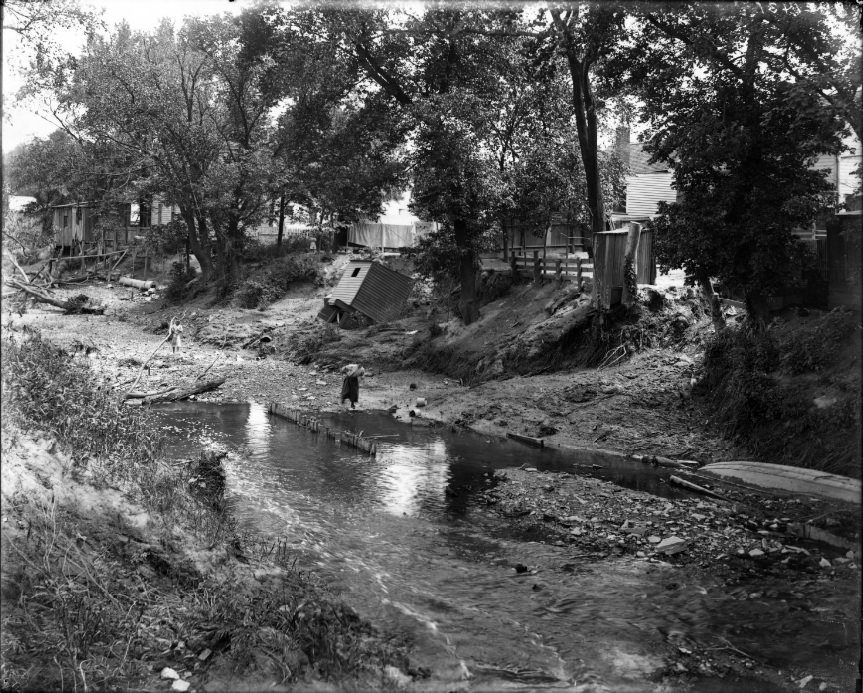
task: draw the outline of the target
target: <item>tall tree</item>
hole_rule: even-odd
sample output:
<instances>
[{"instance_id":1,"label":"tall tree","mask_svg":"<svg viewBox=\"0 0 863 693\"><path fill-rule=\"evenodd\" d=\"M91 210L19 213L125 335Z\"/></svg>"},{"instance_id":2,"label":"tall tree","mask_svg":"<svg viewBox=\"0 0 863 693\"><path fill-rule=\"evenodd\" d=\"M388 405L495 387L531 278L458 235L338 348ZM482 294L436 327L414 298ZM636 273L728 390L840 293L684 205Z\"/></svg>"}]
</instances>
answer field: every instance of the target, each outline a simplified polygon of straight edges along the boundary
<instances>
[{"instance_id":1,"label":"tall tree","mask_svg":"<svg viewBox=\"0 0 863 693\"><path fill-rule=\"evenodd\" d=\"M643 117L650 127L646 146L656 159L671 163L679 201L661 206L657 227L657 250L662 265L681 268L705 285L712 276L744 291L751 318L759 325L766 319L768 293L786 286L801 274L804 253L791 230L808 226L830 198L831 188L823 174L809 168L819 153L840 151L844 124L837 109L831 108L808 83L796 79L776 61L775 25L748 6L731 7L696 2L664 15L645 12L639 38L640 59L633 61L633 79L645 103Z\"/></svg>"},{"instance_id":2,"label":"tall tree","mask_svg":"<svg viewBox=\"0 0 863 693\"><path fill-rule=\"evenodd\" d=\"M601 102L597 80L603 63L623 40L626 14L622 6L615 3L603 4L569 4L562 8L552 7L550 11L557 40L565 56L571 79L572 93L572 105L576 121L578 140L585 177L588 203L591 217L591 244L593 235L606 230L606 207L604 202L598 141Z\"/></svg>"}]
</instances>

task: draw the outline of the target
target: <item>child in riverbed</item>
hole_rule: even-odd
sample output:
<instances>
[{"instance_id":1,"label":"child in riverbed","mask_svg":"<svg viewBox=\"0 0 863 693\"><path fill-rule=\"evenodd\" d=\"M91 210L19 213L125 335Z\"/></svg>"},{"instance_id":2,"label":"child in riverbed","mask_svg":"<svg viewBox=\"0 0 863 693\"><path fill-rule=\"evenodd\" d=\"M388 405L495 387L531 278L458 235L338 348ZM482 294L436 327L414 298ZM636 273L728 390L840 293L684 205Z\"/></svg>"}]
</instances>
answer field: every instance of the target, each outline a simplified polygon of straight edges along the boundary
<instances>
[{"instance_id":1,"label":"child in riverbed","mask_svg":"<svg viewBox=\"0 0 863 693\"><path fill-rule=\"evenodd\" d=\"M171 339L172 354L176 354L182 345L181 340L181 333L183 332L183 328L181 324L172 320L169 330L169 335Z\"/></svg>"},{"instance_id":2,"label":"child in riverbed","mask_svg":"<svg viewBox=\"0 0 863 693\"><path fill-rule=\"evenodd\" d=\"M364 368L357 364L348 364L340 369L340 372L345 373L345 377L343 381L340 400L343 406L346 399L351 401L351 410L355 409L356 402L358 401L359 385L359 378L365 374Z\"/></svg>"}]
</instances>

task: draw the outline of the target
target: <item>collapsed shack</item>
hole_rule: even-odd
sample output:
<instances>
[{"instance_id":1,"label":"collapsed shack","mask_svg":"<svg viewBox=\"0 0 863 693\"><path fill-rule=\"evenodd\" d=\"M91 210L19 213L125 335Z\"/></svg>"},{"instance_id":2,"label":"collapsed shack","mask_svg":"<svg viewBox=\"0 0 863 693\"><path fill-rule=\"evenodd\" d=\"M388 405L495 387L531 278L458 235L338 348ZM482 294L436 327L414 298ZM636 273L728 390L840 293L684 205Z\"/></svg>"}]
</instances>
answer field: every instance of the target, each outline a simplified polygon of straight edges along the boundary
<instances>
[{"instance_id":1,"label":"collapsed shack","mask_svg":"<svg viewBox=\"0 0 863 693\"><path fill-rule=\"evenodd\" d=\"M332 292L324 300L324 306L318 314L318 318L328 323L333 322L343 326L349 326L349 319L361 316L373 322L385 322L397 316L410 295L414 284L414 280L375 261L355 261L348 264L339 282Z\"/></svg>"}]
</instances>

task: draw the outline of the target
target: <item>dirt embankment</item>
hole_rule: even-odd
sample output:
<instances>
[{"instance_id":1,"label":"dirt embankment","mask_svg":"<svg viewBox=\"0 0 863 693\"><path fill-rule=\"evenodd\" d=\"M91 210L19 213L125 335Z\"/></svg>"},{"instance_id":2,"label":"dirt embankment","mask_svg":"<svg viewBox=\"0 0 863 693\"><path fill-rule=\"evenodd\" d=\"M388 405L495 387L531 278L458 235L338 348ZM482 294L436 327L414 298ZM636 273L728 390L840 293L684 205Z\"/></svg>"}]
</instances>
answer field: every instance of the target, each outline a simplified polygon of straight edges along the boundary
<instances>
[{"instance_id":1,"label":"dirt embankment","mask_svg":"<svg viewBox=\"0 0 863 693\"><path fill-rule=\"evenodd\" d=\"M428 300L418 300L399 321L352 330L339 330L314 320L328 288L301 284L264 309L246 309L214 304L206 295L180 307L164 307L162 300L125 288L98 283L57 293L87 293L108 306L105 316L68 316L52 308L32 308L17 320L44 329L69 348L80 345L110 384L130 383L165 336L170 316L182 316L184 346L176 355L164 344L150 360L135 390L156 391L202 374L227 380L217 391L199 397L207 401L234 400L278 401L308 409L336 409L341 382L336 369L347 362L361 362L370 372L361 385L360 407L387 410L397 407L396 416L408 421L411 409L420 416L472 427L490 436L511 432L544 437L550 446L611 449L711 461L734 457L740 452L704 424L690 397L692 377L698 368L703 342L710 329L697 298L682 288L663 292L656 310L647 309L643 320L586 336L580 334L587 310L584 298L566 288L519 286L483 308L481 320L467 327ZM570 367L580 362L600 368ZM416 407L418 397L426 400L425 408Z\"/></svg>"}]
</instances>

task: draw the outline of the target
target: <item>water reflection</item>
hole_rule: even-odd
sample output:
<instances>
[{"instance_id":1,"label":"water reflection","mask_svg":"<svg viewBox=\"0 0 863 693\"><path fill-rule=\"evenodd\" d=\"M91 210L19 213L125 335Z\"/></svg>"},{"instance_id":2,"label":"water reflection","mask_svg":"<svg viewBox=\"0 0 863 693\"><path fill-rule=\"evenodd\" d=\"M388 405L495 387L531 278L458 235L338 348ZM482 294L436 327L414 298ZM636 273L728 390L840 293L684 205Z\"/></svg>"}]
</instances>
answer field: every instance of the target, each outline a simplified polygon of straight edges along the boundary
<instances>
[{"instance_id":1,"label":"water reflection","mask_svg":"<svg viewBox=\"0 0 863 693\"><path fill-rule=\"evenodd\" d=\"M449 475L448 471L449 463L446 445L443 440L434 440L421 447L404 444L394 444L380 447L379 460L385 464L379 479L380 502L388 512L395 514L412 515L419 513L423 499L434 499L439 502L443 499Z\"/></svg>"}]
</instances>

